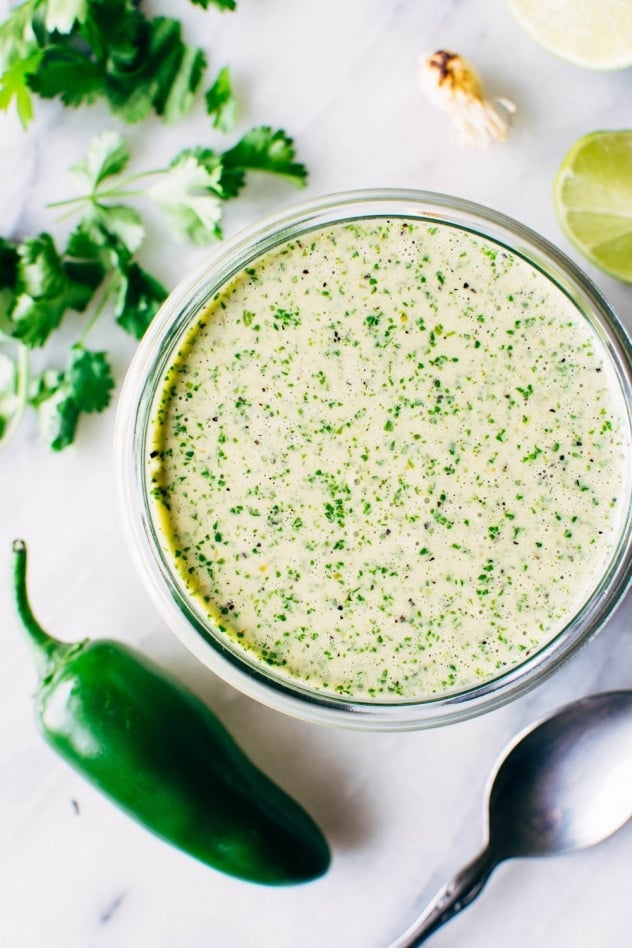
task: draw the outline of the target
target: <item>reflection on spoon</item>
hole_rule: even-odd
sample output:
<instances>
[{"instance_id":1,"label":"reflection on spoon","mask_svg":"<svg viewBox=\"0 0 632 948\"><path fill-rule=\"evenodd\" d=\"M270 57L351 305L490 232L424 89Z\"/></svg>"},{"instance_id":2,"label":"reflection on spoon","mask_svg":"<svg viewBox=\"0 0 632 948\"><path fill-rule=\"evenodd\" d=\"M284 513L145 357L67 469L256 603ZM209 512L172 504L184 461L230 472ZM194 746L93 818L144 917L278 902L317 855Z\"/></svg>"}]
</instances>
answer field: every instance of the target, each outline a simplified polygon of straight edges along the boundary
<instances>
[{"instance_id":1,"label":"reflection on spoon","mask_svg":"<svg viewBox=\"0 0 632 948\"><path fill-rule=\"evenodd\" d=\"M502 861L514 857L539 856L568 852L594 845L613 833L632 817L632 691L614 691L587 697L571 704L519 735L505 752L488 788L489 831L487 844L483 851L443 887L415 923L392 944L390 948L414 948L424 942L433 932L476 898L493 870Z\"/></svg>"}]
</instances>

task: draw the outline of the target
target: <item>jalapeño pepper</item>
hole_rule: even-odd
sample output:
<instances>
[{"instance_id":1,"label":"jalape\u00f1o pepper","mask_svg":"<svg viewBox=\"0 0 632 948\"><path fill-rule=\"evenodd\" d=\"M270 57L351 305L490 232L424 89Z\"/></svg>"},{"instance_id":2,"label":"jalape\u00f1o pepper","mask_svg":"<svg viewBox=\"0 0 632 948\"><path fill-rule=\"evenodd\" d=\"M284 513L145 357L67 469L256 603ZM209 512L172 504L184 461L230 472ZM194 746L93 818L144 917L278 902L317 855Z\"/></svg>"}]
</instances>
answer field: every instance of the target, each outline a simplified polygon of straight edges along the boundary
<instances>
[{"instance_id":1,"label":"jalape\u00f1o pepper","mask_svg":"<svg viewBox=\"0 0 632 948\"><path fill-rule=\"evenodd\" d=\"M248 760L222 725L203 702L131 648L112 640L87 640L67 645L51 637L38 623L29 604L26 581L26 547L22 541L14 541L14 591L18 614L34 648L42 680L36 695L38 724L45 739L63 758L129 814L159 836L212 867L245 880L272 885L299 883L318 877L327 870L331 858L326 840L311 816Z\"/></svg>"}]
</instances>

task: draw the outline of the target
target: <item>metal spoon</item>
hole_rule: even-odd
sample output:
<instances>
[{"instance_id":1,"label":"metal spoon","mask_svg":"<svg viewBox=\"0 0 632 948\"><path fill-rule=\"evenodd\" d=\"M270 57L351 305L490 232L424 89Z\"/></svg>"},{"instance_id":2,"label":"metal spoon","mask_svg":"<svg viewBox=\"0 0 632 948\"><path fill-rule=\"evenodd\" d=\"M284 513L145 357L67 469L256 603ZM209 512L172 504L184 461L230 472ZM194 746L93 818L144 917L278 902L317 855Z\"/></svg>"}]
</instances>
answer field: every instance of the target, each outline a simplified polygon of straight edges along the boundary
<instances>
[{"instance_id":1,"label":"metal spoon","mask_svg":"<svg viewBox=\"0 0 632 948\"><path fill-rule=\"evenodd\" d=\"M444 886L417 920L390 948L415 948L478 896L494 868L504 859L562 853L591 846L607 838L632 817L632 691L614 691L587 697L566 706L547 719L534 725L517 737L506 752L488 786L489 831L487 844L483 851Z\"/></svg>"}]
</instances>

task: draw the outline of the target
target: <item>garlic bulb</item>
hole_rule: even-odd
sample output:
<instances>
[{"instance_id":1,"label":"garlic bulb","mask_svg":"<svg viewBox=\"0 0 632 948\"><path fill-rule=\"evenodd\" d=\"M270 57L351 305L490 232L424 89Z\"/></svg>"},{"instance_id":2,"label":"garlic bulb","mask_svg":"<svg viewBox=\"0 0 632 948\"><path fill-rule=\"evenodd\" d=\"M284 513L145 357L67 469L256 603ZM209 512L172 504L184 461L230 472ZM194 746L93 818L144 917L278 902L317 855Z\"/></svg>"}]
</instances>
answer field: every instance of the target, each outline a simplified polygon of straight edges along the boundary
<instances>
[{"instance_id":1,"label":"garlic bulb","mask_svg":"<svg viewBox=\"0 0 632 948\"><path fill-rule=\"evenodd\" d=\"M504 98L499 98L492 102L484 97L481 81L475 68L466 60L458 54L444 50L440 50L430 55L422 57L420 64L420 83L422 90L432 105L448 113L458 131L461 144L484 147L493 142L506 139L511 115L515 112L515 104Z\"/></svg>"}]
</instances>

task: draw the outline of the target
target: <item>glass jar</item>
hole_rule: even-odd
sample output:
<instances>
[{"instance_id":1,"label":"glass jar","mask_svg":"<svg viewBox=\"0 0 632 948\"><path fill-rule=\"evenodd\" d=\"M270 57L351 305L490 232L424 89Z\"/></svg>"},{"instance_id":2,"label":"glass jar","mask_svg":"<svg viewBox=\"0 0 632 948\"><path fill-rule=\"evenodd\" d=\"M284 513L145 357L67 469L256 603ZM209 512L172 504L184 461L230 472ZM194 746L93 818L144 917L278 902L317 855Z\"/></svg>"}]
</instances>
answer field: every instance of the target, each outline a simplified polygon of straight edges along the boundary
<instances>
[{"instance_id":1,"label":"glass jar","mask_svg":"<svg viewBox=\"0 0 632 948\"><path fill-rule=\"evenodd\" d=\"M256 655L230 640L188 595L175 567L161 544L149 494L147 464L149 434L157 397L167 369L191 325L217 293L237 275L283 243L337 224L379 219L421 221L458 228L509 251L539 271L568 298L589 325L604 359L612 368L626 416L624 438L630 454L632 402L630 344L618 320L596 287L576 265L545 239L508 217L454 197L417 191L386 190L353 192L328 196L269 219L223 243L195 273L184 280L167 299L142 340L129 371L121 397L116 434L116 467L124 526L139 572L170 627L202 662L241 691L271 707L314 722L356 728L401 730L428 727L465 719L497 707L531 689L549 676L602 626L624 594L631 574L632 478L628 463L622 488L625 510L610 560L571 619L550 640L522 662L476 684L421 699L392 696L354 698L314 688L257 659Z\"/></svg>"}]
</instances>

